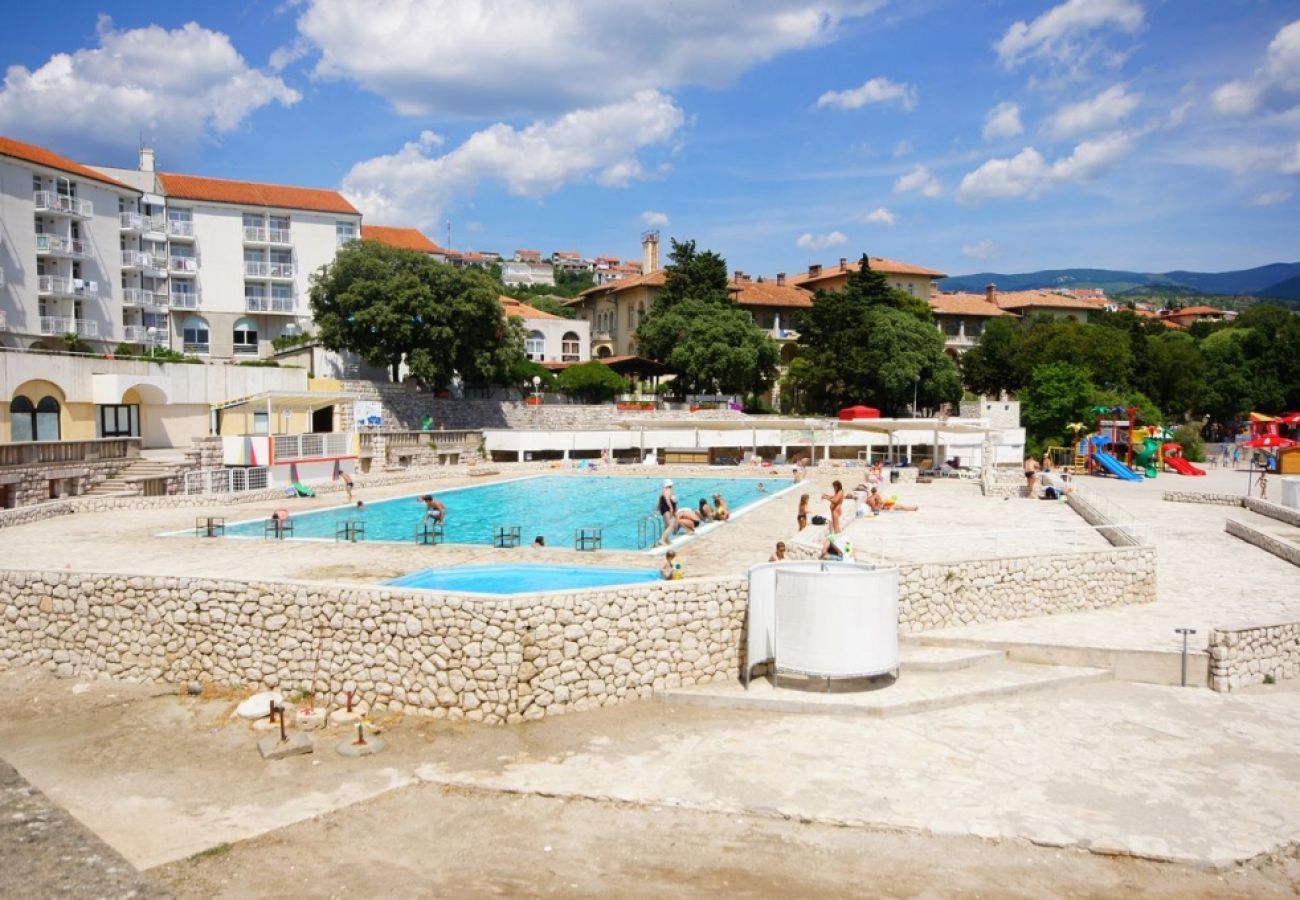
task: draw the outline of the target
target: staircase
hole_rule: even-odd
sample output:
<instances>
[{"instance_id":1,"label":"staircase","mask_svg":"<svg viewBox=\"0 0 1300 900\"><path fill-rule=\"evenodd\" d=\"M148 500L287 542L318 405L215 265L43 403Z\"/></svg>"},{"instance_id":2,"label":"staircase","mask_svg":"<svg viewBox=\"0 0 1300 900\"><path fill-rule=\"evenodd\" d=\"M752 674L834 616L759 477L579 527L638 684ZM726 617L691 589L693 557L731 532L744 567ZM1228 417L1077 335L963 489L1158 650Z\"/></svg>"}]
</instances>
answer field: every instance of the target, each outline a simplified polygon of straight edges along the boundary
<instances>
[{"instance_id":1,"label":"staircase","mask_svg":"<svg viewBox=\"0 0 1300 900\"><path fill-rule=\"evenodd\" d=\"M85 496L100 497L115 497L140 496L144 494L143 487L134 482L150 479L166 478L176 475L178 467L182 461L173 461L168 459L150 458L142 456L120 471L86 490Z\"/></svg>"}]
</instances>

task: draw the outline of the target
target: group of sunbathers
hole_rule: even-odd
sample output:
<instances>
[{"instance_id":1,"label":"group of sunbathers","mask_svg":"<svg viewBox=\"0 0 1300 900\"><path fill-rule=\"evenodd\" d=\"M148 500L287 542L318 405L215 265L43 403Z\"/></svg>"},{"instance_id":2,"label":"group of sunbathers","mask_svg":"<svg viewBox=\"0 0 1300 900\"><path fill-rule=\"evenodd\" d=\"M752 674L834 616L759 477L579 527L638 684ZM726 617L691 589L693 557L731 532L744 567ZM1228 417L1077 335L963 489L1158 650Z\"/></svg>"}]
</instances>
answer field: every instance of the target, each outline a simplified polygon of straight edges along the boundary
<instances>
[{"instance_id":1,"label":"group of sunbathers","mask_svg":"<svg viewBox=\"0 0 1300 900\"><path fill-rule=\"evenodd\" d=\"M729 519L729 510L725 500L719 492L712 495L712 504L705 498L700 498L697 508L679 505L676 497L672 479L666 479L658 499L657 510L664 522L664 529L658 542L661 546L669 544L677 531L684 530L689 534L694 534L698 527L708 522L722 522Z\"/></svg>"}]
</instances>

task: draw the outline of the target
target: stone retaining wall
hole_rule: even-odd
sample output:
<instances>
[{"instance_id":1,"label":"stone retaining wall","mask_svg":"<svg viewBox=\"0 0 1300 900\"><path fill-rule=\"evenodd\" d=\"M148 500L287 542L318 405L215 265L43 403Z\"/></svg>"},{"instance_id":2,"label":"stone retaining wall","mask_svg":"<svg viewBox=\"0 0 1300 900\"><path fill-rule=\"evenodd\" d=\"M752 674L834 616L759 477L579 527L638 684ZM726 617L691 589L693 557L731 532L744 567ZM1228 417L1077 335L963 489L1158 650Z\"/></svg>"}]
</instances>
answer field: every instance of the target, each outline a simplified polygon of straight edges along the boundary
<instances>
[{"instance_id":1,"label":"stone retaining wall","mask_svg":"<svg viewBox=\"0 0 1300 900\"><path fill-rule=\"evenodd\" d=\"M1229 691L1249 685L1263 683L1267 675L1279 680L1300 677L1300 621L1275 624L1212 629L1209 636L1210 666L1210 686L1217 691Z\"/></svg>"},{"instance_id":2,"label":"stone retaining wall","mask_svg":"<svg viewBox=\"0 0 1300 900\"><path fill-rule=\"evenodd\" d=\"M1266 551L1296 566L1300 566L1300 543L1292 542L1280 539L1238 520L1229 519L1224 523L1226 532Z\"/></svg>"},{"instance_id":3,"label":"stone retaining wall","mask_svg":"<svg viewBox=\"0 0 1300 900\"><path fill-rule=\"evenodd\" d=\"M345 691L356 690L363 704L388 710L495 722L514 721L645 697L669 687L738 678L748 595L744 578L703 579L511 598L467 597L386 588L197 578L0 570L0 666L42 665L65 677L98 675L176 683L197 680L251 687L311 688L341 703ZM904 632L1149 601L1154 598L1154 551L1149 547L1052 556L905 565L900 568L900 628Z\"/></svg>"},{"instance_id":4,"label":"stone retaining wall","mask_svg":"<svg viewBox=\"0 0 1300 900\"><path fill-rule=\"evenodd\" d=\"M1251 511L1300 528L1300 511L1274 502L1253 498L1244 498L1243 503L1245 507Z\"/></svg>"},{"instance_id":5,"label":"stone retaining wall","mask_svg":"<svg viewBox=\"0 0 1300 900\"><path fill-rule=\"evenodd\" d=\"M1167 502L1175 502L1209 504L1233 506L1241 506L1243 499L1240 495L1206 492L1176 491L1163 491L1162 499Z\"/></svg>"},{"instance_id":6,"label":"stone retaining wall","mask_svg":"<svg viewBox=\"0 0 1300 900\"><path fill-rule=\"evenodd\" d=\"M1087 496L1077 491L1072 491L1066 498L1069 507L1090 525L1114 547L1140 546L1144 541L1132 528L1132 521L1116 523L1102 507Z\"/></svg>"}]
</instances>

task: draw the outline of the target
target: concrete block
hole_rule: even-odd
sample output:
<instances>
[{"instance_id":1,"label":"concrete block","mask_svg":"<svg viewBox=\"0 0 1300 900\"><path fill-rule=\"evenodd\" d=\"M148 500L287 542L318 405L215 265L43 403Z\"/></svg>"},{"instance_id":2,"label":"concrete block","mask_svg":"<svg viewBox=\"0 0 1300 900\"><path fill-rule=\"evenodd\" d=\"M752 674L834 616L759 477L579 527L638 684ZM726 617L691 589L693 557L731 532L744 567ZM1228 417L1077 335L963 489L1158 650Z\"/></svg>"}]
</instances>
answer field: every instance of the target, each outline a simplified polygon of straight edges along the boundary
<instances>
[{"instance_id":1,"label":"concrete block","mask_svg":"<svg viewBox=\"0 0 1300 900\"><path fill-rule=\"evenodd\" d=\"M267 735L259 740L257 745L262 758L268 760L279 759L295 755L308 754L313 752L314 746L310 737L304 733L295 731L287 734L286 738L282 741L278 734Z\"/></svg>"}]
</instances>

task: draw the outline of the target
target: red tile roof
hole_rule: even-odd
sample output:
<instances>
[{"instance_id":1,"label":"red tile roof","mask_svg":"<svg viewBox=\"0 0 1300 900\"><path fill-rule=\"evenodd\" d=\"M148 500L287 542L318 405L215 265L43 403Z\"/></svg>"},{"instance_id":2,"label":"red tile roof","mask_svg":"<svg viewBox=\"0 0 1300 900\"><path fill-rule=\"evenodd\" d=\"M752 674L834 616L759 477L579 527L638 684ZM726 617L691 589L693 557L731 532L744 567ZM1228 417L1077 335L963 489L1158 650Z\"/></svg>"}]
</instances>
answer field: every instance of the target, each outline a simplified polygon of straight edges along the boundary
<instances>
[{"instance_id":1,"label":"red tile roof","mask_svg":"<svg viewBox=\"0 0 1300 900\"><path fill-rule=\"evenodd\" d=\"M947 277L945 272L881 257L869 257L872 270L887 274L924 276L932 278ZM860 262L848 262L843 269L838 265L826 266L816 275L811 275L805 272L791 277L793 283L813 289L817 282L850 272L858 271Z\"/></svg>"},{"instance_id":2,"label":"red tile roof","mask_svg":"<svg viewBox=\"0 0 1300 900\"><path fill-rule=\"evenodd\" d=\"M988 302L985 295L965 292L935 293L929 299L930 308L937 314L942 314L989 317L1006 316L1011 314L994 304Z\"/></svg>"},{"instance_id":3,"label":"red tile roof","mask_svg":"<svg viewBox=\"0 0 1300 900\"><path fill-rule=\"evenodd\" d=\"M41 147L0 136L0 155L21 160L54 169L136 193L140 191L102 173Z\"/></svg>"},{"instance_id":4,"label":"red tile roof","mask_svg":"<svg viewBox=\"0 0 1300 900\"><path fill-rule=\"evenodd\" d=\"M587 289L580 293L577 298L566 302L570 305L575 304L585 298L592 297L602 294L611 294L642 286L649 287L655 287L662 286L666 280L666 273L663 268L647 274L631 276Z\"/></svg>"},{"instance_id":5,"label":"red tile roof","mask_svg":"<svg viewBox=\"0 0 1300 900\"><path fill-rule=\"evenodd\" d=\"M510 297L502 295L498 298L505 314L510 317L529 319L562 319L563 317L543 311Z\"/></svg>"},{"instance_id":6,"label":"red tile roof","mask_svg":"<svg viewBox=\"0 0 1300 900\"><path fill-rule=\"evenodd\" d=\"M812 308L812 295L800 288L787 285L779 285L772 281L754 281L746 280L741 282L731 282L729 288L736 303L743 306L756 306L798 308Z\"/></svg>"},{"instance_id":7,"label":"red tile roof","mask_svg":"<svg viewBox=\"0 0 1300 900\"><path fill-rule=\"evenodd\" d=\"M361 234L363 240L374 241L396 248L414 250L426 253L445 253L445 251L417 229L376 225L362 225Z\"/></svg>"},{"instance_id":8,"label":"red tile roof","mask_svg":"<svg viewBox=\"0 0 1300 900\"><path fill-rule=\"evenodd\" d=\"M237 205L306 210L353 215L360 215L359 211L337 192L332 190L247 182L170 173L158 173L165 195L179 199L219 202Z\"/></svg>"},{"instance_id":9,"label":"red tile roof","mask_svg":"<svg viewBox=\"0 0 1300 900\"><path fill-rule=\"evenodd\" d=\"M1015 292L995 292L995 299L998 306L1004 309L1015 310L1030 308L1072 309L1094 311L1098 308L1093 302L1082 300L1045 290L1027 290Z\"/></svg>"},{"instance_id":10,"label":"red tile roof","mask_svg":"<svg viewBox=\"0 0 1300 900\"><path fill-rule=\"evenodd\" d=\"M1166 315L1176 318L1191 316L1220 316L1225 314L1224 310L1202 305L1202 306L1185 307L1183 309L1172 311Z\"/></svg>"}]
</instances>

